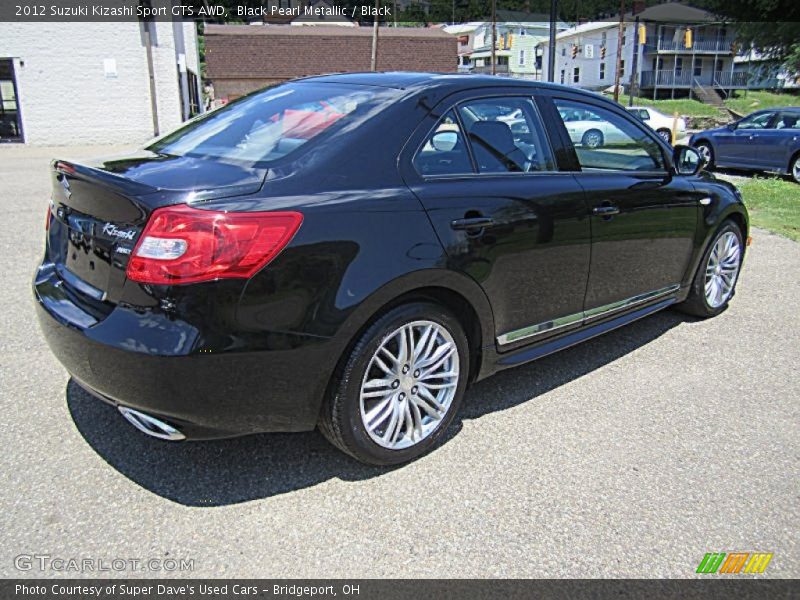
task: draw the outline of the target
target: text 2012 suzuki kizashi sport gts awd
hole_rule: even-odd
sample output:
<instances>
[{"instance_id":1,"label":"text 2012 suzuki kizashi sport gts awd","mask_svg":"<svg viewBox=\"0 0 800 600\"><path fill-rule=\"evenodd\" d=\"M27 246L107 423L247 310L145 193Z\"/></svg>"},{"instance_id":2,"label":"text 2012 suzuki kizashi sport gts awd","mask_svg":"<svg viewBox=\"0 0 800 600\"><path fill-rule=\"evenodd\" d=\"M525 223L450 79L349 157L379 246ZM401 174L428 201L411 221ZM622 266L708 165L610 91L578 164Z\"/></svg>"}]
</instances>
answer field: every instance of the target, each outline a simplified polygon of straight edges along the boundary
<instances>
[{"instance_id":1,"label":"text 2012 suzuki kizashi sport gts awd","mask_svg":"<svg viewBox=\"0 0 800 600\"><path fill-rule=\"evenodd\" d=\"M467 385L502 369L530 361L673 305L707 318L723 311L733 296L748 234L748 217L737 189L704 173L699 155L689 147L672 148L623 108L598 96L559 86L480 76L387 73L325 76L294 81L254 93L190 123L134 154L83 164L59 160L53 162L46 253L33 281L39 319L50 347L79 385L117 408L133 425L152 436L173 440L223 437L259 432L321 430L334 445L367 464L392 464L414 459L439 442L458 410ZM562 115L580 113L603 130L590 146L575 142Z\"/></svg>"}]
</instances>

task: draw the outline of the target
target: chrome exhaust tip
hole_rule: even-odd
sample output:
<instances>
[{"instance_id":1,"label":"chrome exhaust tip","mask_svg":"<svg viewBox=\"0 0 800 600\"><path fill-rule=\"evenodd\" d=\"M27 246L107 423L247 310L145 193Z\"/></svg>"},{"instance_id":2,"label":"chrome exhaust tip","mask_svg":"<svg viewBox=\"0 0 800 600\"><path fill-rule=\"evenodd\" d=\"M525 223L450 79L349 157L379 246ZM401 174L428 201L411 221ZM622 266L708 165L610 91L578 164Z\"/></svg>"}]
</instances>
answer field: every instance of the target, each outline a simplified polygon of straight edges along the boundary
<instances>
[{"instance_id":1,"label":"chrome exhaust tip","mask_svg":"<svg viewBox=\"0 0 800 600\"><path fill-rule=\"evenodd\" d=\"M172 426L160 420L139 411L121 406L117 408L124 418L140 431L152 437L165 440L174 441L185 440L185 435Z\"/></svg>"}]
</instances>

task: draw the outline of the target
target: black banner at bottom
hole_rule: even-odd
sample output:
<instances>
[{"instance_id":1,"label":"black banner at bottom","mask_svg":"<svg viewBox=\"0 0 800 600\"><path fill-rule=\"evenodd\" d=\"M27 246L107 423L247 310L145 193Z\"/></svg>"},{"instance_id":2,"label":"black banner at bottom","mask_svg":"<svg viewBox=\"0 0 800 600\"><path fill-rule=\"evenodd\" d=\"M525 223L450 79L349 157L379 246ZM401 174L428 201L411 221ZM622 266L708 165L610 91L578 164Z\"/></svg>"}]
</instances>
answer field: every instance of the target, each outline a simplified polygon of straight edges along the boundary
<instances>
[{"instance_id":1,"label":"black banner at bottom","mask_svg":"<svg viewBox=\"0 0 800 600\"><path fill-rule=\"evenodd\" d=\"M111 600L126 599L146 600L225 599L348 599L415 600L421 598L481 599L486 598L602 599L606 598L687 599L699 598L746 599L799 598L798 580L742 579L657 580L379 580L375 579L331 580L107 580L69 579L51 580L0 580L0 599L58 600L85 599Z\"/></svg>"}]
</instances>

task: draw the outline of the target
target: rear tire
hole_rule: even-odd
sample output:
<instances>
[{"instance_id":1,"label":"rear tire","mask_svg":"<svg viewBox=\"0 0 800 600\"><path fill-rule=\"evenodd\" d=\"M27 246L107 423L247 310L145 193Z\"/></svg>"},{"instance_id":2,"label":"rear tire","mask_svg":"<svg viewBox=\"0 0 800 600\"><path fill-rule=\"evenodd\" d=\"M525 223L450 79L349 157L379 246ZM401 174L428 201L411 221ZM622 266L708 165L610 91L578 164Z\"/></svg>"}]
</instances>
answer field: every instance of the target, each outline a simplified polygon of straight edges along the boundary
<instances>
[{"instance_id":1,"label":"rear tire","mask_svg":"<svg viewBox=\"0 0 800 600\"><path fill-rule=\"evenodd\" d=\"M701 141L693 145L698 152L706 161L706 168L711 169L714 165L714 152L712 147L709 143L705 141Z\"/></svg>"},{"instance_id":2,"label":"rear tire","mask_svg":"<svg viewBox=\"0 0 800 600\"><path fill-rule=\"evenodd\" d=\"M725 310L734 295L744 253L743 234L734 221L726 220L715 234L705 252L696 272L687 300L675 307L686 313L703 318L716 316Z\"/></svg>"},{"instance_id":3,"label":"rear tire","mask_svg":"<svg viewBox=\"0 0 800 600\"><path fill-rule=\"evenodd\" d=\"M415 302L394 308L381 317L361 335L335 378L321 411L319 427L324 436L336 447L362 462L375 465L393 465L413 460L424 454L440 442L458 410L465 390L469 373L469 348L467 339L459 322L450 312L435 303Z\"/></svg>"}]
</instances>

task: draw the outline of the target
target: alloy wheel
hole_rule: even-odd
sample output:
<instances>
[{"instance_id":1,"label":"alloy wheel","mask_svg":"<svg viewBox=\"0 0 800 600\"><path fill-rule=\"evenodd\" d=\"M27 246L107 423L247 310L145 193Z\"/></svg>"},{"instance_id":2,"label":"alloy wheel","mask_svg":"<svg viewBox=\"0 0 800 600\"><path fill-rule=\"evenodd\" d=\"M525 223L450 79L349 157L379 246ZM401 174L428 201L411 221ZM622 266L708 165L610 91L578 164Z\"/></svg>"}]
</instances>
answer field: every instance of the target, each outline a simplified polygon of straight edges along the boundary
<instances>
[{"instance_id":1,"label":"alloy wheel","mask_svg":"<svg viewBox=\"0 0 800 600\"><path fill-rule=\"evenodd\" d=\"M739 273L741 250L741 243L737 235L731 231L727 231L718 238L709 257L705 277L705 295L708 305L713 308L717 308L723 305L731 296Z\"/></svg>"},{"instance_id":2,"label":"alloy wheel","mask_svg":"<svg viewBox=\"0 0 800 600\"><path fill-rule=\"evenodd\" d=\"M602 135L595 131L590 131L585 134L583 138L583 144L589 148L599 148L602 144Z\"/></svg>"},{"instance_id":3,"label":"alloy wheel","mask_svg":"<svg viewBox=\"0 0 800 600\"><path fill-rule=\"evenodd\" d=\"M794 160L792 171L792 176L795 182L800 183L800 156Z\"/></svg>"},{"instance_id":4,"label":"alloy wheel","mask_svg":"<svg viewBox=\"0 0 800 600\"><path fill-rule=\"evenodd\" d=\"M696 149L702 158L705 160L706 164L710 164L712 160L712 152L710 147L706 144L697 144Z\"/></svg>"},{"instance_id":5,"label":"alloy wheel","mask_svg":"<svg viewBox=\"0 0 800 600\"><path fill-rule=\"evenodd\" d=\"M405 324L384 338L369 363L362 381L360 396L360 410L362 422L371 439L382 447L399 450L413 446L429 436L437 429L448 412L455 396L459 380L459 352L453 337L445 327L433 321L421 320Z\"/></svg>"}]
</instances>

